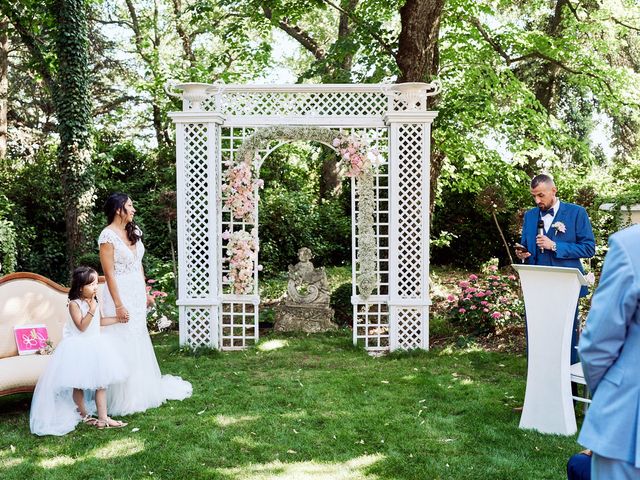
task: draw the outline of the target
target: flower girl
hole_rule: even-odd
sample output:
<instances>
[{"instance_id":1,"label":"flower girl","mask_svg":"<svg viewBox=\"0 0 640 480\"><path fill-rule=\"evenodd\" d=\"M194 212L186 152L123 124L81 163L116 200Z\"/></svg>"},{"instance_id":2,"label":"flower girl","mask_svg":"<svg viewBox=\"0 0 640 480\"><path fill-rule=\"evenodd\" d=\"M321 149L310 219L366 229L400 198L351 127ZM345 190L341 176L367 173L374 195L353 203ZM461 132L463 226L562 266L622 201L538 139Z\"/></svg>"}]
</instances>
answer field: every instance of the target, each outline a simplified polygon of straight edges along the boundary
<instances>
[{"instance_id":1,"label":"flower girl","mask_svg":"<svg viewBox=\"0 0 640 480\"><path fill-rule=\"evenodd\" d=\"M123 382L128 376L128 369L115 347L110 337L100 335L100 325L108 325L118 322L115 317L101 317L96 297L98 282L98 274L94 269L87 267L78 267L73 272L69 294L69 318L63 329L63 338L53 353L46 369L39 379L34 392L30 414L30 431L37 435L63 435L73 430L80 421L95 426L100 429L123 427L127 424L107 417L106 398L106 388L111 385ZM85 390L89 394L95 390L95 402L98 418L91 417L85 404Z\"/></svg>"}]
</instances>

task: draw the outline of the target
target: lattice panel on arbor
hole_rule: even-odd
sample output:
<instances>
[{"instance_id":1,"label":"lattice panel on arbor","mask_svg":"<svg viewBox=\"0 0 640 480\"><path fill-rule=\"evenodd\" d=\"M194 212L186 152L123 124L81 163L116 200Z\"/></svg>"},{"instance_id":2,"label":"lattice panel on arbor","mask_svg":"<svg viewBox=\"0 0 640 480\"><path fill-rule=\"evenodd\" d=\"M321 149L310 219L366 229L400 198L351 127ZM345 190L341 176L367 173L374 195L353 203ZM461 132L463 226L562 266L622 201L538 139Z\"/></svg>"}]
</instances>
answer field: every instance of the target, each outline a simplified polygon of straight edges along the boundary
<instances>
[{"instance_id":1,"label":"lattice panel on arbor","mask_svg":"<svg viewBox=\"0 0 640 480\"><path fill-rule=\"evenodd\" d=\"M364 348L370 351L388 351L390 346L389 339L389 310L386 303L363 303L354 306L354 336L356 341L363 342Z\"/></svg>"},{"instance_id":2,"label":"lattice panel on arbor","mask_svg":"<svg viewBox=\"0 0 640 480\"><path fill-rule=\"evenodd\" d=\"M406 350L419 348L423 348L423 337L424 319L421 309L415 308L397 308L395 311L397 322L396 343L398 348Z\"/></svg>"},{"instance_id":3,"label":"lattice panel on arbor","mask_svg":"<svg viewBox=\"0 0 640 480\"><path fill-rule=\"evenodd\" d=\"M424 282L429 280L422 277L424 227L421 220L428 206L423 204L423 190L426 184L423 174L422 147L424 139L423 124L408 124L400 126L399 133L398 148L399 152L398 173L399 182L396 197L398 205L398 295L402 298L420 298Z\"/></svg>"},{"instance_id":4,"label":"lattice panel on arbor","mask_svg":"<svg viewBox=\"0 0 640 480\"><path fill-rule=\"evenodd\" d=\"M240 301L236 302L230 301L225 301L222 306L221 318L220 335L221 348L225 350L232 350L243 349L250 345L254 345L258 338L258 308L253 304Z\"/></svg>"},{"instance_id":5,"label":"lattice panel on arbor","mask_svg":"<svg viewBox=\"0 0 640 480\"><path fill-rule=\"evenodd\" d=\"M229 265L225 260L227 256L227 241L221 240L218 245L219 251L219 270L221 274L219 281L222 288L222 294L220 336L220 348L224 350L232 350L241 349L256 343L258 339L258 310L251 295L235 295L232 291L231 282L229 278ZM218 177L221 186L224 179L229 163L234 160L236 152L246 137L252 134L254 130L249 128L237 128L221 127L220 132L220 160L218 166L220 173ZM218 217L218 224L220 228L220 234L227 230L231 232L241 229L248 231L257 226L239 219L235 219L228 208L224 207L225 195L221 193L221 206ZM254 291L257 287L257 271L254 271Z\"/></svg>"},{"instance_id":6,"label":"lattice panel on arbor","mask_svg":"<svg viewBox=\"0 0 640 480\"><path fill-rule=\"evenodd\" d=\"M202 108L207 111L212 111L216 110L226 115L247 116L255 115L266 116L326 116L330 117L343 116L383 116L387 111L387 98L383 92L379 91L357 92L350 91L338 92L288 92L284 91L264 92L223 92L218 98L211 96L202 103ZM216 100L220 101L217 106Z\"/></svg>"},{"instance_id":7,"label":"lattice panel on arbor","mask_svg":"<svg viewBox=\"0 0 640 480\"><path fill-rule=\"evenodd\" d=\"M186 315L186 335L187 343L192 347L211 346L211 341L212 333L211 329L213 325L218 324L211 317L211 309L208 307L193 307L189 306L183 308Z\"/></svg>"},{"instance_id":8,"label":"lattice panel on arbor","mask_svg":"<svg viewBox=\"0 0 640 480\"><path fill-rule=\"evenodd\" d=\"M209 229L210 209L215 208L209 201L208 191L211 187L211 179L209 173L209 163L207 143L208 137L208 129L206 124L186 124L185 129L184 159L185 169L184 175L185 195L185 214L184 229L186 252L186 257L181 261L186 262L186 292L188 297L193 299L206 298L210 295L210 282L211 260L209 254L209 247L211 236L216 234Z\"/></svg>"}]
</instances>

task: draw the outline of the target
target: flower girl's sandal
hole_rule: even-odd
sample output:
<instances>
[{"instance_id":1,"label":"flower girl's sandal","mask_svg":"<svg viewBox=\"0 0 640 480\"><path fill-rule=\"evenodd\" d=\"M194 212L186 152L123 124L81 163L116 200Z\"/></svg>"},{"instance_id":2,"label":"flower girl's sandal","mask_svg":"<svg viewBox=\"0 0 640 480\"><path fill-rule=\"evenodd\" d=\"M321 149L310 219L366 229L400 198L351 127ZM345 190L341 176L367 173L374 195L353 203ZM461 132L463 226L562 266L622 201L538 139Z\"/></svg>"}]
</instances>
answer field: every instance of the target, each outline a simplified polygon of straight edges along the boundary
<instances>
[{"instance_id":1,"label":"flower girl's sandal","mask_svg":"<svg viewBox=\"0 0 640 480\"><path fill-rule=\"evenodd\" d=\"M98 419L95 425L98 429L103 429L120 428L124 427L128 425L128 423L117 420L107 417L107 419L103 421Z\"/></svg>"},{"instance_id":2,"label":"flower girl's sandal","mask_svg":"<svg viewBox=\"0 0 640 480\"><path fill-rule=\"evenodd\" d=\"M96 424L98 421L98 419L88 414L83 417L82 418L82 423L92 426L96 426Z\"/></svg>"}]
</instances>

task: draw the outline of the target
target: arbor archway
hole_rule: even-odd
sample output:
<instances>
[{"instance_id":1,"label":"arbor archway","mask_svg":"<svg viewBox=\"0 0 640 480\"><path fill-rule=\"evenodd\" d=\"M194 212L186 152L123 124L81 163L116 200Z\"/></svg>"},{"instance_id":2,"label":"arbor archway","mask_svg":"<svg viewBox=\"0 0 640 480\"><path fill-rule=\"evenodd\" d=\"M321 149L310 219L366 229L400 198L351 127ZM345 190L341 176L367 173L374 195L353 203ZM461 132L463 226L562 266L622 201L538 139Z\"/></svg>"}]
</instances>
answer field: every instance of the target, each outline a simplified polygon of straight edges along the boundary
<instances>
[{"instance_id":1,"label":"arbor archway","mask_svg":"<svg viewBox=\"0 0 640 480\"><path fill-rule=\"evenodd\" d=\"M178 211L180 344L227 349L243 348L258 341L258 270L254 268L251 291L239 294L231 291L231 283L223 281L229 272L224 262L226 244L222 233L258 228L257 219L236 219L225 203L224 180L228 169L238 163L238 157L249 151L264 155L275 141L273 132L287 125L302 130L330 132L333 136L353 133L370 138L387 160L388 166L373 175L373 207L375 251L375 284L370 295L362 297L358 288L361 237L355 227L362 198L352 189L353 339L372 352L397 349L428 348L429 294L429 156L430 126L437 113L426 110L426 97L437 92L437 86L428 84L373 85L297 85L275 86L181 84L183 111L170 114L176 125ZM270 140L250 149L252 139Z\"/></svg>"}]
</instances>

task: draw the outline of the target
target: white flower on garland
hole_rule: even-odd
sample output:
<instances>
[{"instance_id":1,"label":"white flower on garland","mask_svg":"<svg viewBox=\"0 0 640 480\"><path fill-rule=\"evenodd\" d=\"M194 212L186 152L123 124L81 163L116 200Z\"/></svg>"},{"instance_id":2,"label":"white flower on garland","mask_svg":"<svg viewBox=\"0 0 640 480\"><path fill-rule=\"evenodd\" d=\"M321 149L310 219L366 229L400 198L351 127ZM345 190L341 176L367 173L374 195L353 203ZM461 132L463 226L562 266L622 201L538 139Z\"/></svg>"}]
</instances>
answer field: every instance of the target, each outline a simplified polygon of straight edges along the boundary
<instances>
[{"instance_id":1,"label":"white flower on garland","mask_svg":"<svg viewBox=\"0 0 640 480\"><path fill-rule=\"evenodd\" d=\"M360 294L363 298L369 297L377 285L376 272L377 248L374 225L374 169L382 165L382 159L377 149L371 147L366 140L356 135L343 135L326 128L310 127L275 127L262 128L246 139L234 156L238 163L232 162L228 165L222 190L226 197L223 205L230 210L234 218L255 224L255 215L258 189L263 187L262 180L253 178L252 163L260 148L270 141L277 140L317 141L334 147L340 155L339 169L342 175L356 179L356 190L359 197L359 212L357 220L359 255L357 260L360 274L358 283ZM224 232L222 238L228 240L226 260L229 264L229 275L223 279L231 284L235 294L253 294L254 265L257 259L258 243L255 227L250 234L243 229Z\"/></svg>"}]
</instances>

